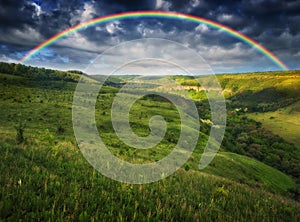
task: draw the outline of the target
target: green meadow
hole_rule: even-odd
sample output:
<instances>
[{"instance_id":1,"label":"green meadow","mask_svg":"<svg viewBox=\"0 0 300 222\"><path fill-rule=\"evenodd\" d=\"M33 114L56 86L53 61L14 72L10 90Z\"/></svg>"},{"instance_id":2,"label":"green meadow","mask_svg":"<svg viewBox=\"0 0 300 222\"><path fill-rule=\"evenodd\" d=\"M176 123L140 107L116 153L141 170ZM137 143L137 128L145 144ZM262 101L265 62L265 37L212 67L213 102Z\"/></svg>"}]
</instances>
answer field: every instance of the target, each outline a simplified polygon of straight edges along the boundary
<instances>
[{"instance_id":1,"label":"green meadow","mask_svg":"<svg viewBox=\"0 0 300 222\"><path fill-rule=\"evenodd\" d=\"M118 182L104 176L93 168L82 155L74 135L72 124L72 107L74 91L81 76L88 82L102 81L102 77L91 77L77 71L65 72L4 63L0 64L0 221L7 221L300 221L299 202L300 169L299 126L299 88L300 72L296 71L240 74L226 74L217 76L226 98L227 114L227 122L225 134L219 152L209 166L199 171L199 162L212 127L209 106L204 90L188 89L188 93L194 99L200 119L200 126L199 136L195 150L187 162L172 175L159 181L147 184L135 185ZM161 142L151 149L139 150L128 146L116 135L111 122L111 104L123 84L131 80L134 76L118 76L107 79L97 97L96 106L95 125L104 143L114 155L131 163L147 163L160 160L174 149L179 139L181 123L178 111L171 102L159 96L144 96L135 103L129 113L130 126L137 135L146 136L150 134L149 121L153 115L162 115L167 123L167 131ZM183 76L171 76L175 81L185 86L199 87L198 81L210 81L204 76L196 80ZM149 80L140 81L141 84L149 84L151 90L163 85L164 77L155 84Z\"/></svg>"},{"instance_id":2,"label":"green meadow","mask_svg":"<svg viewBox=\"0 0 300 222\"><path fill-rule=\"evenodd\" d=\"M297 102L290 105L279 109L275 111L262 113L252 113L248 115L250 119L251 118L259 122L262 122L264 127L270 129L274 134L278 134L286 140L290 142L295 144L299 149L300 147L300 134L299 136L300 128L300 101Z\"/></svg>"}]
</instances>

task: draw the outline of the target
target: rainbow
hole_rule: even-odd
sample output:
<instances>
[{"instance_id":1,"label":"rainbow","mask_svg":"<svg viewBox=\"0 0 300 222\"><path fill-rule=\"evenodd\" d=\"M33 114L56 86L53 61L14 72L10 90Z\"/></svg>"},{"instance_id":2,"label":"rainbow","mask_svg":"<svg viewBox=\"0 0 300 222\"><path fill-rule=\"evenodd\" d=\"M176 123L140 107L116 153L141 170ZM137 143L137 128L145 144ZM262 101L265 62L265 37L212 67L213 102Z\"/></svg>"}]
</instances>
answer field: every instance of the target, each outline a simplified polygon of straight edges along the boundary
<instances>
[{"instance_id":1,"label":"rainbow","mask_svg":"<svg viewBox=\"0 0 300 222\"><path fill-rule=\"evenodd\" d=\"M91 26L105 23L110 22L116 20L121 20L137 18L162 18L173 19L184 20L200 24L204 24L210 27L217 29L222 30L232 36L244 42L258 50L261 53L267 57L283 70L288 70L288 67L277 57L270 51L261 45L257 42L245 35L231 28L216 22L203 18L191 15L173 12L157 11L137 11L133 12L127 12L109 15L93 19L79 24L62 31L41 43L31 50L19 61L23 63L27 61L41 50L46 47L52 44L65 36L69 34L86 28Z\"/></svg>"}]
</instances>

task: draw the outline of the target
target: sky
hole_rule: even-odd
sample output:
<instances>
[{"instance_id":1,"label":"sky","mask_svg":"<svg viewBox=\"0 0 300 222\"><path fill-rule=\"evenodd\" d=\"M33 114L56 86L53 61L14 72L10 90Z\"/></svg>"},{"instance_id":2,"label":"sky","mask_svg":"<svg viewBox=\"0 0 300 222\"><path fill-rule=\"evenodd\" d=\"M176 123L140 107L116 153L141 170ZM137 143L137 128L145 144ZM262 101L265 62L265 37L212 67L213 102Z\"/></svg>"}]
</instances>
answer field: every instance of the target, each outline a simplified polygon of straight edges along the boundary
<instances>
[{"instance_id":1,"label":"sky","mask_svg":"<svg viewBox=\"0 0 300 222\"><path fill-rule=\"evenodd\" d=\"M102 16L123 12L147 10L154 10L184 13L204 18L220 23L240 32L256 41L272 52L291 69L300 69L300 0L294 0L205 0L105 0L94 1L84 0L0 0L0 61L17 62L34 47L57 33L80 23ZM115 47L135 40L153 38L168 40L186 47L195 52L202 58L202 63L209 67L215 73L243 72L281 70L276 64L255 49L239 39L233 37L221 30L214 29L204 24L193 23L189 21L158 18L136 18L138 19L115 20L108 23L92 26L64 37L42 50L24 64L35 66L65 70L75 69L82 70L88 70L89 65L100 61L99 56ZM131 44L127 53L138 53L142 59L146 57L144 46ZM155 59L155 53L160 54L165 50L166 44L154 44L153 56ZM132 70L135 66L135 71L139 70L139 64L145 68L145 63L150 70L149 60L143 64L140 60L125 71ZM187 59L186 55L181 55L181 46L172 50L178 60ZM119 54L115 49L111 62L120 60L120 56L126 56L126 53ZM159 64L152 60L153 68ZM196 66L193 59L189 65ZM172 68L168 68L168 72L172 72Z\"/></svg>"}]
</instances>

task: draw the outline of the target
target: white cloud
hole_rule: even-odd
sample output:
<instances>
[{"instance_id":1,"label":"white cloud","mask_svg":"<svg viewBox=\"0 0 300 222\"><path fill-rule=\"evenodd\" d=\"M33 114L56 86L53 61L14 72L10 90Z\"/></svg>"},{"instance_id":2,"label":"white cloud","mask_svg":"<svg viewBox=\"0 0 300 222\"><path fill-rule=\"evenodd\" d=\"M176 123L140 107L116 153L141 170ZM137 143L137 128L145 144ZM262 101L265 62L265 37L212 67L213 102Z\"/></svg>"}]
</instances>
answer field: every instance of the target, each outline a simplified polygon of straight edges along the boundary
<instances>
[{"instance_id":1,"label":"white cloud","mask_svg":"<svg viewBox=\"0 0 300 222\"><path fill-rule=\"evenodd\" d=\"M191 4L192 7L196 7L200 5L200 0L192 0L190 4Z\"/></svg>"},{"instance_id":2,"label":"white cloud","mask_svg":"<svg viewBox=\"0 0 300 222\"><path fill-rule=\"evenodd\" d=\"M185 72L184 70L188 68L192 73L206 73L210 71L210 67L199 57L195 56L195 52L182 46L181 44L167 40L146 38L148 39L130 41L109 49L107 53L98 58L87 72L94 74L100 73L105 74L109 74L112 68L120 73L122 72L128 74L144 74L148 73L161 75L164 74L181 73Z\"/></svg>"},{"instance_id":3,"label":"white cloud","mask_svg":"<svg viewBox=\"0 0 300 222\"><path fill-rule=\"evenodd\" d=\"M167 2L163 0L156 0L156 4L155 8L159 10L164 10L168 11L170 9L171 5L171 3L169 2Z\"/></svg>"},{"instance_id":4,"label":"white cloud","mask_svg":"<svg viewBox=\"0 0 300 222\"><path fill-rule=\"evenodd\" d=\"M2 54L1 56L0 54L0 61L2 62L15 63L19 63L19 61L15 59L14 59Z\"/></svg>"},{"instance_id":5,"label":"white cloud","mask_svg":"<svg viewBox=\"0 0 300 222\"><path fill-rule=\"evenodd\" d=\"M97 13L96 12L93 6L91 5L93 4L85 3L84 6L84 10L81 15L82 21L86 21L91 19L93 18L93 14Z\"/></svg>"},{"instance_id":6,"label":"white cloud","mask_svg":"<svg viewBox=\"0 0 300 222\"><path fill-rule=\"evenodd\" d=\"M217 60L221 60L225 61L227 60L238 59L238 60L242 59L246 57L251 57L251 54L253 57L254 52L253 54L254 51L248 48L243 47L243 44L239 42L235 44L234 43L234 47L227 49L229 48L224 48L220 46L211 46L206 48L204 57L205 56L208 59Z\"/></svg>"},{"instance_id":7,"label":"white cloud","mask_svg":"<svg viewBox=\"0 0 300 222\"><path fill-rule=\"evenodd\" d=\"M98 26L94 29L97 31L103 31L103 28L99 26Z\"/></svg>"},{"instance_id":8,"label":"white cloud","mask_svg":"<svg viewBox=\"0 0 300 222\"><path fill-rule=\"evenodd\" d=\"M173 36L176 35L176 29L175 29L171 31L165 32L161 27L163 24L159 22L158 22L156 26L157 27L151 27L147 26L146 27L144 23L140 23L137 27L136 30L140 35L141 33L142 37L149 38L164 38L168 39Z\"/></svg>"},{"instance_id":9,"label":"white cloud","mask_svg":"<svg viewBox=\"0 0 300 222\"><path fill-rule=\"evenodd\" d=\"M27 26L25 28L21 30L17 29L14 29L8 32L2 33L1 33L0 37L0 41L7 42L7 43L20 44L28 46L29 45L30 46L35 45L39 43L44 39L39 32L31 27Z\"/></svg>"},{"instance_id":10,"label":"white cloud","mask_svg":"<svg viewBox=\"0 0 300 222\"><path fill-rule=\"evenodd\" d=\"M199 24L195 29L195 30L200 32L203 33L208 31L209 29L207 25L203 24Z\"/></svg>"},{"instance_id":11,"label":"white cloud","mask_svg":"<svg viewBox=\"0 0 300 222\"><path fill-rule=\"evenodd\" d=\"M41 6L37 5L34 1L32 4L35 8L35 12L37 16L41 16L40 15L43 11L42 12Z\"/></svg>"},{"instance_id":12,"label":"white cloud","mask_svg":"<svg viewBox=\"0 0 300 222\"><path fill-rule=\"evenodd\" d=\"M78 32L75 32L70 34L67 37L62 39L56 43L57 45L82 50L94 52L100 52L109 46L99 45L97 44L88 40L88 39Z\"/></svg>"},{"instance_id":13,"label":"white cloud","mask_svg":"<svg viewBox=\"0 0 300 222\"><path fill-rule=\"evenodd\" d=\"M116 31L121 30L123 29L120 27L120 22L118 21L113 21L115 22L111 22L106 25L106 28L107 32L111 33L109 34L114 34Z\"/></svg>"},{"instance_id":14,"label":"white cloud","mask_svg":"<svg viewBox=\"0 0 300 222\"><path fill-rule=\"evenodd\" d=\"M241 16L232 14L228 14L224 13L226 14L221 14L217 16L217 20L221 23L229 23L231 27L233 25L238 25L242 24L243 20Z\"/></svg>"},{"instance_id":15,"label":"white cloud","mask_svg":"<svg viewBox=\"0 0 300 222\"><path fill-rule=\"evenodd\" d=\"M233 15L227 14L220 14L222 15L218 15L217 19L219 20L217 21L224 22L230 22L234 20L235 19Z\"/></svg>"},{"instance_id":16,"label":"white cloud","mask_svg":"<svg viewBox=\"0 0 300 222\"><path fill-rule=\"evenodd\" d=\"M74 25L78 23L78 22L81 23L89 20L93 18L96 13L96 11L94 7L91 3L84 3L84 5L83 9L79 15L73 16L71 20L71 24Z\"/></svg>"}]
</instances>

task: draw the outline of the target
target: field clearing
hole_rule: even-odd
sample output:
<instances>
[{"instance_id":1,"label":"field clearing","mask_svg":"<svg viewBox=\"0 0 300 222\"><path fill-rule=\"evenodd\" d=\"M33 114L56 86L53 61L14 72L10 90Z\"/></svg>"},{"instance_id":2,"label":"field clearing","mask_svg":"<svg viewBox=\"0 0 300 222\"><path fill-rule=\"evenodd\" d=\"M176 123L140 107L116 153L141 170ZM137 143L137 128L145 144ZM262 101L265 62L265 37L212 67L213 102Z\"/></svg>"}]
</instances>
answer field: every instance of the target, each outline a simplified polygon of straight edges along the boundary
<instances>
[{"instance_id":1,"label":"field clearing","mask_svg":"<svg viewBox=\"0 0 300 222\"><path fill-rule=\"evenodd\" d=\"M254 119L254 120L262 123L264 127L268 129L274 133L277 134L285 139L290 142L295 144L299 149L300 147L300 101L297 102L291 105L273 112L259 113L254 113L248 114L248 117Z\"/></svg>"}]
</instances>

